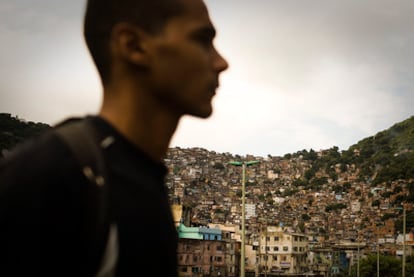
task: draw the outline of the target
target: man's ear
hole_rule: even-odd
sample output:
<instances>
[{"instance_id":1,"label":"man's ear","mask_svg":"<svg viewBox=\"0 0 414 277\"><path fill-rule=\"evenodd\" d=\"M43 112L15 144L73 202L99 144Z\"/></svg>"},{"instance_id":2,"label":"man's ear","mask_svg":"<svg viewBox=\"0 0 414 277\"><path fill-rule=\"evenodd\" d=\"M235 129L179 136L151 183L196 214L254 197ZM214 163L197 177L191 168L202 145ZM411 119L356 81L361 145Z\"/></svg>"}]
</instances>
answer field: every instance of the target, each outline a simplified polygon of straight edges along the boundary
<instances>
[{"instance_id":1,"label":"man's ear","mask_svg":"<svg viewBox=\"0 0 414 277\"><path fill-rule=\"evenodd\" d=\"M145 42L148 35L143 31L137 27L131 24L127 23L118 23L113 27L111 35L111 47L114 55L121 59L134 64L138 66L145 67L148 65L149 58L148 57L148 53L146 50Z\"/></svg>"}]
</instances>

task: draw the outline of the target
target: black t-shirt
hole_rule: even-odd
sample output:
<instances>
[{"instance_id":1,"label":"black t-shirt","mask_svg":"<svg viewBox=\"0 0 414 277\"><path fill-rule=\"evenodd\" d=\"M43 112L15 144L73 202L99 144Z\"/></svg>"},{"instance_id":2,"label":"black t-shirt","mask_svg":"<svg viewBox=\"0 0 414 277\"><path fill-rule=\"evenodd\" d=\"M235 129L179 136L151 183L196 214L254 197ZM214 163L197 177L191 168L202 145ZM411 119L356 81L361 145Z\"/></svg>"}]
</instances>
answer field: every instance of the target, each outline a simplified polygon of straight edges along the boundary
<instances>
[{"instance_id":1,"label":"black t-shirt","mask_svg":"<svg viewBox=\"0 0 414 277\"><path fill-rule=\"evenodd\" d=\"M87 182L68 147L53 132L49 132L22 145L0 162L0 276L84 276L85 253L81 238L82 219L85 212L81 202L82 188ZM176 267L176 258L177 234L174 226L164 180L167 170L164 164L155 162L133 145L100 117L86 117L100 133L113 137L113 143L104 150L104 154L109 182L108 221L116 223L118 231L119 253L115 276L142 276L144 272L150 272L154 276L177 276Z\"/></svg>"}]
</instances>

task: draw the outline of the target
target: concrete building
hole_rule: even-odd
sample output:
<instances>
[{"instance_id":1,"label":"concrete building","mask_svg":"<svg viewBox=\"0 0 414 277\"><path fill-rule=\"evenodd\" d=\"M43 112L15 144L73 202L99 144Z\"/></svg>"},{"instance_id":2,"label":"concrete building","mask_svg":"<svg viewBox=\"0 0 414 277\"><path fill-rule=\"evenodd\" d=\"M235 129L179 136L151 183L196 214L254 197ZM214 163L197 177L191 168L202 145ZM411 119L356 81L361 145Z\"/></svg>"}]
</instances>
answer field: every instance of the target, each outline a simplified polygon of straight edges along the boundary
<instances>
[{"instance_id":1,"label":"concrete building","mask_svg":"<svg viewBox=\"0 0 414 277\"><path fill-rule=\"evenodd\" d=\"M222 276L231 277L239 276L240 262L240 243L234 239L234 231L208 227L190 227L180 224L177 228L179 239L177 255L179 273L180 277Z\"/></svg>"},{"instance_id":2,"label":"concrete building","mask_svg":"<svg viewBox=\"0 0 414 277\"><path fill-rule=\"evenodd\" d=\"M256 205L254 204L250 204L246 203L245 206L245 212L246 220L251 218L252 217L256 217Z\"/></svg>"},{"instance_id":3,"label":"concrete building","mask_svg":"<svg viewBox=\"0 0 414 277\"><path fill-rule=\"evenodd\" d=\"M261 230L258 250L259 266L258 270L260 274L264 273L284 275L301 274L309 271L309 266L307 262L308 240L306 235L288 232L282 227L268 226Z\"/></svg>"},{"instance_id":4,"label":"concrete building","mask_svg":"<svg viewBox=\"0 0 414 277\"><path fill-rule=\"evenodd\" d=\"M191 277L214 276L227 276L226 257L226 242L224 241L203 240L195 239L180 238L178 246L178 269L180 277Z\"/></svg>"}]
</instances>

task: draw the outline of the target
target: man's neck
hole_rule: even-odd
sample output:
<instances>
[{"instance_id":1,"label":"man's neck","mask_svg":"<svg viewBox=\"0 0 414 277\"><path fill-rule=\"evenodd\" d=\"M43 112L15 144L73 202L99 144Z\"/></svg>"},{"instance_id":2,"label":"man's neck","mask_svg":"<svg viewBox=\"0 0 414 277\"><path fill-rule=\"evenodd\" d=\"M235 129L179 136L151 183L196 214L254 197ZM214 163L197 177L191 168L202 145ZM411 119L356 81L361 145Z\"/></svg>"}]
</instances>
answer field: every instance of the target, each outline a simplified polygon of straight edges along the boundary
<instances>
[{"instance_id":1,"label":"man's neck","mask_svg":"<svg viewBox=\"0 0 414 277\"><path fill-rule=\"evenodd\" d=\"M154 114L154 112L150 115L131 116L131 112L126 112L122 114L119 112L112 112L106 109L102 109L99 114L103 118L106 120L133 144L148 155L149 157L158 162L162 161L166 155L170 144L171 139L175 131L178 124L178 120L174 120L167 117L163 117L158 114Z\"/></svg>"}]
</instances>

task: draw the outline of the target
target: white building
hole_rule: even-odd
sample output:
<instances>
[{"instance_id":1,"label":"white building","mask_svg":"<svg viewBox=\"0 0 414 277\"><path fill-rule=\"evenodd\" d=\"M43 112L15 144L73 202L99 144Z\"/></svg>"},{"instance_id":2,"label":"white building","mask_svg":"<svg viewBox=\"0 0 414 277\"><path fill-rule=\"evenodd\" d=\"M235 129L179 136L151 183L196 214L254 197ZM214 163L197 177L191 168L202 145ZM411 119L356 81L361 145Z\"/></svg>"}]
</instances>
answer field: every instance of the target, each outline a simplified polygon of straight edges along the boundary
<instances>
[{"instance_id":1,"label":"white building","mask_svg":"<svg viewBox=\"0 0 414 277\"><path fill-rule=\"evenodd\" d=\"M255 217L256 215L256 209L255 204L245 204L245 211L246 219L248 219L252 217Z\"/></svg>"},{"instance_id":2,"label":"white building","mask_svg":"<svg viewBox=\"0 0 414 277\"><path fill-rule=\"evenodd\" d=\"M292 274L298 274L307 272L309 267L307 260L308 241L307 236L303 234L291 233L287 232L287 230L282 227L268 226L260 233L259 248L258 246L259 256L259 271L262 272Z\"/></svg>"}]
</instances>

